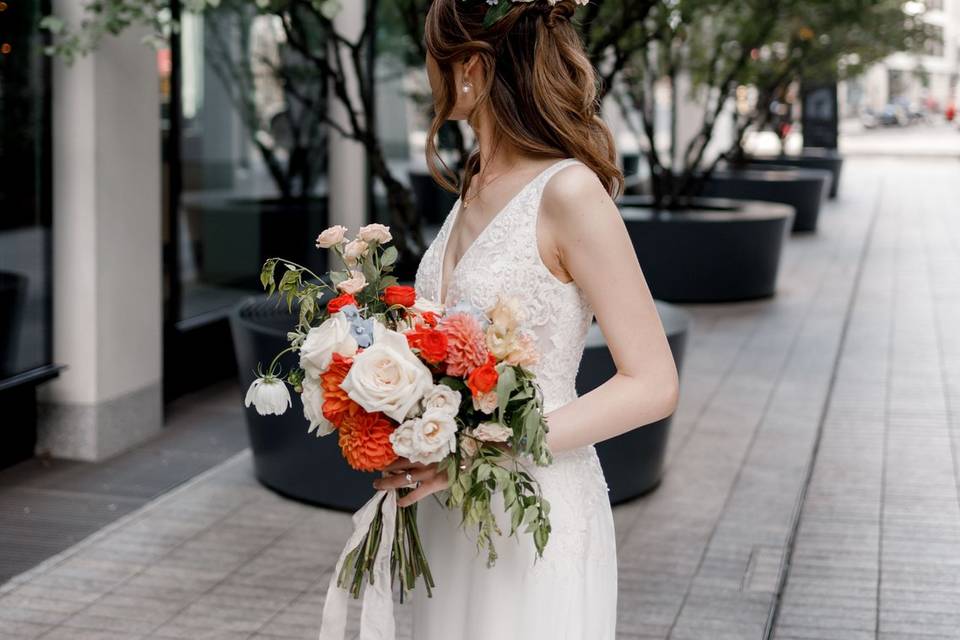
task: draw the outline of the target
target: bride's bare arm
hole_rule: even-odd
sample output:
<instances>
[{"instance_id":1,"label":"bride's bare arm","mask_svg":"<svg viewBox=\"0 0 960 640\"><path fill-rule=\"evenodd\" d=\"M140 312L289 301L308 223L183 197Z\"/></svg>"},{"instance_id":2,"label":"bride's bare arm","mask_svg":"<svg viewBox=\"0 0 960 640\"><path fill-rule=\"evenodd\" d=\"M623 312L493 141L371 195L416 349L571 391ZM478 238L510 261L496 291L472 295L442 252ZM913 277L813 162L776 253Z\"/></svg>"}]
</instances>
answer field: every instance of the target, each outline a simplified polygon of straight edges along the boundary
<instances>
[{"instance_id":1,"label":"bride's bare arm","mask_svg":"<svg viewBox=\"0 0 960 640\"><path fill-rule=\"evenodd\" d=\"M678 394L677 370L657 312L630 239L617 207L593 172L576 164L559 172L548 184L544 192L538 228L538 241L545 264L561 281L573 279L586 294L610 349L617 371L611 379L592 391L548 414L549 433L548 444L555 453L598 442L666 417L675 410Z\"/></svg>"}]
</instances>

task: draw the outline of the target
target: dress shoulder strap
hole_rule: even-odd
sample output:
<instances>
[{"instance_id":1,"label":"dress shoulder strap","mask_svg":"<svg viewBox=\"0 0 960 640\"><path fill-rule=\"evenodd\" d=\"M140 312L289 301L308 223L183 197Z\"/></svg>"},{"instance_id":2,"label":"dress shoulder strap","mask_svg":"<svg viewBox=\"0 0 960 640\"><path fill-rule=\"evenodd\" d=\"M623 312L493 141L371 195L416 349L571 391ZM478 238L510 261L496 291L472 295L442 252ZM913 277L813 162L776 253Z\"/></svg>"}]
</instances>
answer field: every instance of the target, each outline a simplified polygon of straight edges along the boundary
<instances>
[{"instance_id":1,"label":"dress shoulder strap","mask_svg":"<svg viewBox=\"0 0 960 640\"><path fill-rule=\"evenodd\" d=\"M568 167L578 164L583 164L581 161L575 158L566 158L568 159L561 160L548 167L538 178L537 191L542 194L542 191L553 176L560 171Z\"/></svg>"}]
</instances>

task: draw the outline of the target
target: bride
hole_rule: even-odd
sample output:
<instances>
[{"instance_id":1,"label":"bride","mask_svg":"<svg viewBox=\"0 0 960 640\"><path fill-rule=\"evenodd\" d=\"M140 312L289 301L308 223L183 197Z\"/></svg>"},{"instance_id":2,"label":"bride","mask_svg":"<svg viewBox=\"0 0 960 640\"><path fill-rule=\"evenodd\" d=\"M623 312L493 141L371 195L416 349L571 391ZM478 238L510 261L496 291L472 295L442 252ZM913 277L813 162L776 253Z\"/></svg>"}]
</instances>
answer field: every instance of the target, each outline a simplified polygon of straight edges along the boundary
<instances>
[{"instance_id":1,"label":"bride","mask_svg":"<svg viewBox=\"0 0 960 640\"><path fill-rule=\"evenodd\" d=\"M623 187L610 132L598 116L597 78L571 20L579 0L434 0L426 19L427 67L436 107L427 155L436 179L452 187L451 174L441 169L433 141L445 120L466 120L475 133L479 148L467 161L459 198L421 262L416 279L417 295L451 307L462 301L488 309L501 294L521 299L526 323L536 336L540 360L533 368L543 391L554 465L532 470L551 505L552 532L543 559L534 562L534 546L527 537L499 539L497 563L492 569L460 529L459 515L428 499L420 504L420 529L438 588L430 600L420 593L414 600L413 637L417 640L614 640L617 608L617 570L614 525L605 482L593 444L673 413L678 393L677 372L653 302L619 212L611 197ZM592 392L577 398L575 381L587 331L595 315L618 368L615 376ZM409 505L447 488L446 478L435 469L400 459L376 485L380 490L418 484L399 504ZM485 29L486 11L495 11L500 18ZM502 502L493 506L502 517Z\"/></svg>"}]
</instances>

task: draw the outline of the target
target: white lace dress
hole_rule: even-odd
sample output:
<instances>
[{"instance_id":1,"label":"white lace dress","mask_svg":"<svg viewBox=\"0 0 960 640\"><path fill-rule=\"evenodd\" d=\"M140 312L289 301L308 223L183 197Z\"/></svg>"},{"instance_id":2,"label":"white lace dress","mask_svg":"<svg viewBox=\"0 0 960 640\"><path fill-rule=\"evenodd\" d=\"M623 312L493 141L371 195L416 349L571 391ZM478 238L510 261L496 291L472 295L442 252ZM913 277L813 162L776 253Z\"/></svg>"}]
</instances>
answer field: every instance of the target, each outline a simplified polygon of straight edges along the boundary
<instances>
[{"instance_id":1,"label":"white lace dress","mask_svg":"<svg viewBox=\"0 0 960 640\"><path fill-rule=\"evenodd\" d=\"M617 603L617 571L614 526L604 477L593 445L556 455L552 466L532 469L551 505L552 532L543 559L535 562L534 541L527 535L497 540L499 558L494 568L486 568L486 554L479 554L473 540L460 529L458 514L447 512L432 497L421 502L418 521L437 586L431 599L418 587L413 603L415 640L614 640ZM444 303L449 306L463 300L483 309L493 306L499 293L515 297L524 303L527 327L535 333L541 358L534 370L543 392L547 412L576 399L575 380L593 312L578 285L559 281L542 262L537 248L536 223L544 186L554 174L577 161L570 158L551 165L517 194L493 219L465 253L450 276ZM416 279L417 295L437 301L441 298L443 253L460 205L458 200L420 263ZM501 525L509 525L499 500L494 505Z\"/></svg>"}]
</instances>

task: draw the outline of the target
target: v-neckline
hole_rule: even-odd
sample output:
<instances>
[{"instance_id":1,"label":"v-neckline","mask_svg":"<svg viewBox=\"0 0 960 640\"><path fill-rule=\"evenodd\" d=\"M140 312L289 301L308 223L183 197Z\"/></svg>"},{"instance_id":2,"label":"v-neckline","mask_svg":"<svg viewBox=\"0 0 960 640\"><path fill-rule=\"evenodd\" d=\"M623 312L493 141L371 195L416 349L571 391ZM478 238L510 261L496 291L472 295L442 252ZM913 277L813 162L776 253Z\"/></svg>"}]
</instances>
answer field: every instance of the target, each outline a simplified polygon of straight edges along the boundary
<instances>
[{"instance_id":1,"label":"v-neckline","mask_svg":"<svg viewBox=\"0 0 960 640\"><path fill-rule=\"evenodd\" d=\"M471 242L461 256L451 268L449 280L453 280L458 269L470 252L497 221L500 216L511 207L518 198L540 178L553 168L569 159L565 158L552 163L536 174L526 183L493 215L489 221ZM462 208L462 196L456 202L442 245L440 259L438 282L438 294L440 298L438 302L445 305L449 290L444 291L444 285L450 286L445 275L446 256L450 238Z\"/></svg>"}]
</instances>

